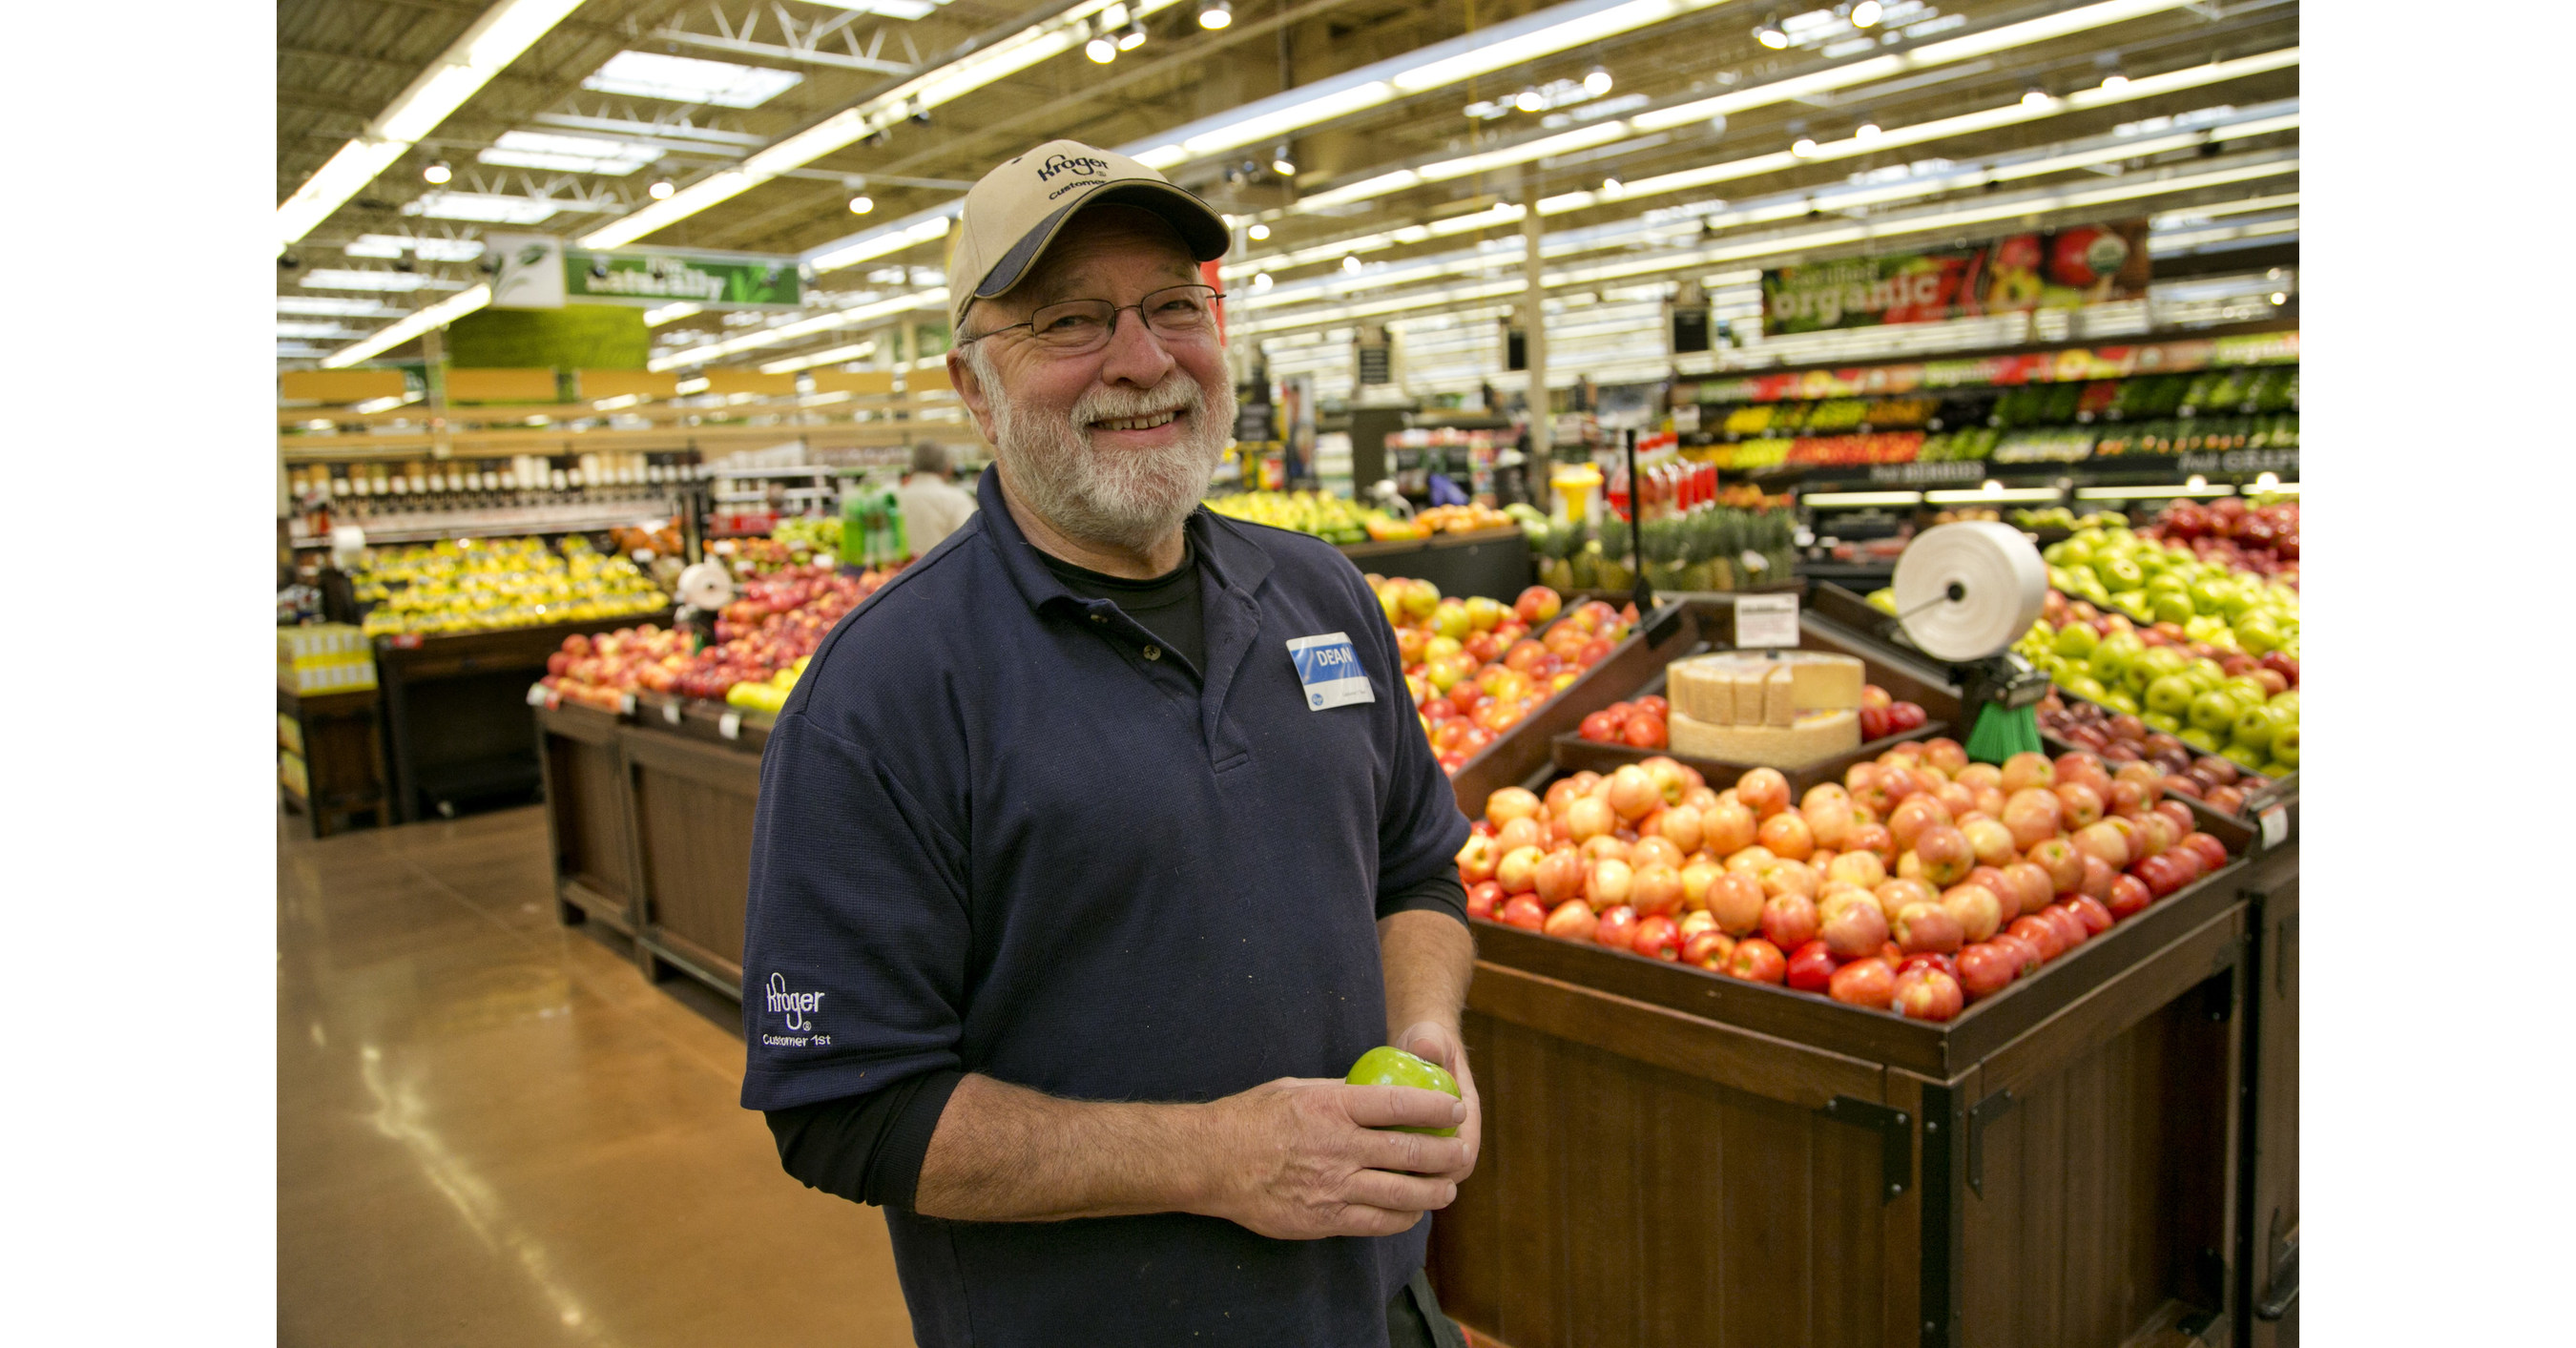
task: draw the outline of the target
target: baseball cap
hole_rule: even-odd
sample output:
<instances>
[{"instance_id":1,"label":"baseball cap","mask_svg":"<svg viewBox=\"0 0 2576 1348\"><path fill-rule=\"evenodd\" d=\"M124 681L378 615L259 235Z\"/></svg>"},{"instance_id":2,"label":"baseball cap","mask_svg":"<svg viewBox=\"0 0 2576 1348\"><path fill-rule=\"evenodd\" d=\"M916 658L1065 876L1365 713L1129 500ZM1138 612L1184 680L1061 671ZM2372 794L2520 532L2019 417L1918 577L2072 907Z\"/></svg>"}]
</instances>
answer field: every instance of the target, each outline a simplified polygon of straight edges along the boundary
<instances>
[{"instance_id":1,"label":"baseball cap","mask_svg":"<svg viewBox=\"0 0 2576 1348\"><path fill-rule=\"evenodd\" d=\"M1042 144L992 169L966 193L949 266L952 331L962 327L967 308L976 300L1001 297L1024 278L1067 221L1083 206L1108 203L1126 204L1152 211L1171 223L1197 262L1223 257L1231 238L1222 216L1200 198L1133 158L1066 138Z\"/></svg>"}]
</instances>

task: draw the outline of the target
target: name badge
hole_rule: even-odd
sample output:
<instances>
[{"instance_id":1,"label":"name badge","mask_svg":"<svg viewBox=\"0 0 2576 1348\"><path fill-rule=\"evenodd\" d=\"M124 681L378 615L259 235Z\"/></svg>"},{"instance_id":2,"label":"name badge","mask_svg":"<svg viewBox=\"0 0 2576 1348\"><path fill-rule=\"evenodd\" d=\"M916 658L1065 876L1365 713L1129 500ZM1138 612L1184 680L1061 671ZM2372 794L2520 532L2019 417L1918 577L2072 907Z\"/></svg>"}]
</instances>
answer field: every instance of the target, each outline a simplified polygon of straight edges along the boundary
<instances>
[{"instance_id":1,"label":"name badge","mask_svg":"<svg viewBox=\"0 0 2576 1348\"><path fill-rule=\"evenodd\" d=\"M1347 705L1374 702L1374 691L1349 639L1342 631L1293 639L1286 643L1305 691L1309 710L1320 711Z\"/></svg>"}]
</instances>

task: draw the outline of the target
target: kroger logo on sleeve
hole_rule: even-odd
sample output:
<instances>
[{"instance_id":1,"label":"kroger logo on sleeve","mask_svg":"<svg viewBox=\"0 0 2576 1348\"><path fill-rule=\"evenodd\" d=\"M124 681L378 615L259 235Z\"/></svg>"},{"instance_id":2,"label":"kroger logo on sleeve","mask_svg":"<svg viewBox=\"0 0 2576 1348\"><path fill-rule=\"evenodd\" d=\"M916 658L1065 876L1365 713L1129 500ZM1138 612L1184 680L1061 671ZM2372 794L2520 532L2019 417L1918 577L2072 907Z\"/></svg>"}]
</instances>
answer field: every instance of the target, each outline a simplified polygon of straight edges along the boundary
<instances>
[{"instance_id":1,"label":"kroger logo on sleeve","mask_svg":"<svg viewBox=\"0 0 2576 1348\"><path fill-rule=\"evenodd\" d=\"M772 973L767 981L764 1002L766 1012L783 1018L784 1027L793 1033L786 1035L762 1034L762 1042L767 1045L797 1047L830 1045L830 1036L812 1033L821 1002L827 994L820 992L794 992L789 989L783 973Z\"/></svg>"}]
</instances>

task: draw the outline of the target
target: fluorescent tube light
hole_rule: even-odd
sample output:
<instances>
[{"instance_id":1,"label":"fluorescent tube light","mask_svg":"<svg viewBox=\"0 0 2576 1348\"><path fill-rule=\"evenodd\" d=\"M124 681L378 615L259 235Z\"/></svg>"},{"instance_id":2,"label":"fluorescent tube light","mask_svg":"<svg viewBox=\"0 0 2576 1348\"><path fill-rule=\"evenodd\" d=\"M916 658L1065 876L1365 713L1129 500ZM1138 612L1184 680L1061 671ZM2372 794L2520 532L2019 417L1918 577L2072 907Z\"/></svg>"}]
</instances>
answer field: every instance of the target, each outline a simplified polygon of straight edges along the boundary
<instances>
[{"instance_id":1,"label":"fluorescent tube light","mask_svg":"<svg viewBox=\"0 0 2576 1348\"><path fill-rule=\"evenodd\" d=\"M656 372L705 364L720 357L779 344L833 329L851 327L879 318L915 310L944 308L949 295L945 286L930 289L831 312L772 328L762 329L734 338L651 359L647 368Z\"/></svg>"},{"instance_id":2,"label":"fluorescent tube light","mask_svg":"<svg viewBox=\"0 0 2576 1348\"><path fill-rule=\"evenodd\" d=\"M949 232L955 207L936 208L925 218L915 216L847 242L828 252L809 257L810 264L819 272L842 268L908 248L920 243L942 238Z\"/></svg>"},{"instance_id":3,"label":"fluorescent tube light","mask_svg":"<svg viewBox=\"0 0 2576 1348\"><path fill-rule=\"evenodd\" d=\"M480 258L487 249L481 240L369 234L363 234L342 249L345 256L390 259L412 254L425 261L442 262L469 262Z\"/></svg>"},{"instance_id":4,"label":"fluorescent tube light","mask_svg":"<svg viewBox=\"0 0 2576 1348\"><path fill-rule=\"evenodd\" d=\"M543 222L564 210L570 203L544 198L498 194L434 191L423 194L402 208L404 215L505 224L534 224Z\"/></svg>"},{"instance_id":5,"label":"fluorescent tube light","mask_svg":"<svg viewBox=\"0 0 2576 1348\"><path fill-rule=\"evenodd\" d=\"M617 53L581 83L584 89L683 103L706 104L739 109L756 108L802 81L803 76L796 72L697 58L630 50Z\"/></svg>"},{"instance_id":6,"label":"fluorescent tube light","mask_svg":"<svg viewBox=\"0 0 2576 1348\"><path fill-rule=\"evenodd\" d=\"M759 366L762 373L788 373L823 365L844 363L864 359L874 354L877 348L874 339L791 357Z\"/></svg>"},{"instance_id":7,"label":"fluorescent tube light","mask_svg":"<svg viewBox=\"0 0 2576 1348\"><path fill-rule=\"evenodd\" d=\"M337 322L317 320L280 320L275 325L275 336L282 338L343 340L367 335L366 330L349 328Z\"/></svg>"},{"instance_id":8,"label":"fluorescent tube light","mask_svg":"<svg viewBox=\"0 0 2576 1348\"><path fill-rule=\"evenodd\" d=\"M643 315L643 321L648 328L660 326L704 311L704 305L693 302L681 302L647 309Z\"/></svg>"},{"instance_id":9,"label":"fluorescent tube light","mask_svg":"<svg viewBox=\"0 0 2576 1348\"><path fill-rule=\"evenodd\" d=\"M1812 506L1851 506L1855 507L1920 504L1924 498L1924 493L1915 491L1858 491L1851 492L1801 493L1799 498L1802 503Z\"/></svg>"},{"instance_id":10,"label":"fluorescent tube light","mask_svg":"<svg viewBox=\"0 0 2576 1348\"><path fill-rule=\"evenodd\" d=\"M276 300L276 311L281 314L350 317L401 317L410 311L383 304L374 300L313 296L279 296Z\"/></svg>"},{"instance_id":11,"label":"fluorescent tube light","mask_svg":"<svg viewBox=\"0 0 2576 1348\"><path fill-rule=\"evenodd\" d=\"M296 243L401 156L538 39L579 6L582 0L500 0L460 36L355 138L349 141L277 208L276 227L281 246Z\"/></svg>"},{"instance_id":12,"label":"fluorescent tube light","mask_svg":"<svg viewBox=\"0 0 2576 1348\"><path fill-rule=\"evenodd\" d=\"M488 285L477 285L472 288L427 307L361 341L336 351L322 360L324 368L341 368L363 361L488 305L492 294Z\"/></svg>"},{"instance_id":13,"label":"fluorescent tube light","mask_svg":"<svg viewBox=\"0 0 2576 1348\"><path fill-rule=\"evenodd\" d=\"M1934 504L1984 503L1999 502L2005 503L2055 501L2060 498L2056 488L2034 487L2030 488L1966 489L1945 489L1926 491L1923 496L1926 502Z\"/></svg>"},{"instance_id":14,"label":"fluorescent tube light","mask_svg":"<svg viewBox=\"0 0 2576 1348\"><path fill-rule=\"evenodd\" d=\"M449 282L421 273L322 268L315 268L304 273L297 283L305 288L399 292L406 292L424 289L456 289L461 283Z\"/></svg>"},{"instance_id":15,"label":"fluorescent tube light","mask_svg":"<svg viewBox=\"0 0 2576 1348\"><path fill-rule=\"evenodd\" d=\"M2225 485L2206 485L2196 488L2185 485L2155 487L2084 487L2076 489L2075 496L2081 500L2132 500L2178 498L2182 497L2207 498L2235 496L2236 488Z\"/></svg>"},{"instance_id":16,"label":"fluorescent tube light","mask_svg":"<svg viewBox=\"0 0 2576 1348\"><path fill-rule=\"evenodd\" d=\"M479 163L546 170L625 176L662 158L665 151L656 146L591 137L511 130L503 133L494 146L477 153Z\"/></svg>"}]
</instances>

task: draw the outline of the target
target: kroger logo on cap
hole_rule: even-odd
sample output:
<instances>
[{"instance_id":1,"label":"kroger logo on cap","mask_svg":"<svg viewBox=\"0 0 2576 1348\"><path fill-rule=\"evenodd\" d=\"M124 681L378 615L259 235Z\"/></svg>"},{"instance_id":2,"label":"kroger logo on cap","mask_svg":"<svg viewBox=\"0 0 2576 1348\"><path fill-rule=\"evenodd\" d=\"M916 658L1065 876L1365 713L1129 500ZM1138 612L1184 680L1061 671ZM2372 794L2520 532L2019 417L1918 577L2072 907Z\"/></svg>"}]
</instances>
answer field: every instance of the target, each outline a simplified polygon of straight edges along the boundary
<instances>
[{"instance_id":1,"label":"kroger logo on cap","mask_svg":"<svg viewBox=\"0 0 2576 1348\"><path fill-rule=\"evenodd\" d=\"M1086 156L1068 156L1060 153L1050 156L1042 165L1038 176L1041 182L1050 180L1059 173L1070 172L1082 176L1104 174L1109 166L1105 161Z\"/></svg>"}]
</instances>

